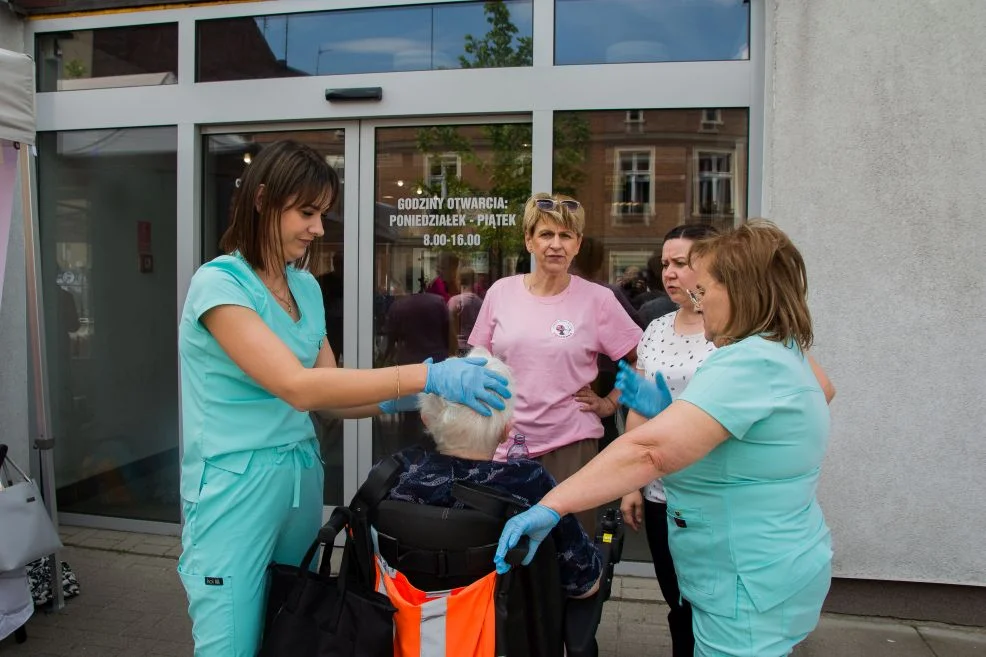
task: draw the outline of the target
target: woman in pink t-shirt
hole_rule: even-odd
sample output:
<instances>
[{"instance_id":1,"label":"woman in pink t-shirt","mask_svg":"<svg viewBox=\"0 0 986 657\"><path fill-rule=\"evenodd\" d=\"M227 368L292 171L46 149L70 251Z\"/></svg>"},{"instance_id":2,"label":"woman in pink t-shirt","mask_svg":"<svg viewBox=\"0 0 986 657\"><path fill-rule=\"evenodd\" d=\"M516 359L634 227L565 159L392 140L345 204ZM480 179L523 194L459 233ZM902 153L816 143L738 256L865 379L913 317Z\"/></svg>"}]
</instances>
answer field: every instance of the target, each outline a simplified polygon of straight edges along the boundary
<instances>
[{"instance_id":1,"label":"woman in pink t-shirt","mask_svg":"<svg viewBox=\"0 0 986 657\"><path fill-rule=\"evenodd\" d=\"M629 316L610 289L569 273L569 267L581 245L586 220L581 203L567 196L538 193L525 204L523 226L526 247L534 262L532 273L502 278L489 288L469 340L469 345L485 347L514 371L516 401L513 431L525 435L530 457L538 459L559 483L578 470L598 452L598 440L604 433L600 418L614 414L617 406L618 390L600 399L588 386L597 376L597 355L603 353L615 361L624 358L633 363L636 359L636 346L643 332ZM588 534L594 534L595 513L586 511L578 516ZM496 456L503 460L508 445L502 445Z\"/></svg>"}]
</instances>

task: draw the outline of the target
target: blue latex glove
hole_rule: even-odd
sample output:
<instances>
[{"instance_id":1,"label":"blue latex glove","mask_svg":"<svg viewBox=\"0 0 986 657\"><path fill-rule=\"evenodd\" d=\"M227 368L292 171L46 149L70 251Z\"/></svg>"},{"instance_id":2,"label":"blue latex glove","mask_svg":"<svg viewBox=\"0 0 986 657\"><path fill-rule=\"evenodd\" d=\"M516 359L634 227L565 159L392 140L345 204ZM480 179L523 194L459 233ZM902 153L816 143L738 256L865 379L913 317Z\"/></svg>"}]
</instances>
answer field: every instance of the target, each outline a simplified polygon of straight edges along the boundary
<instances>
[{"instance_id":1,"label":"blue latex glove","mask_svg":"<svg viewBox=\"0 0 986 657\"><path fill-rule=\"evenodd\" d=\"M663 375L659 374L652 380L641 375L624 361L620 361L618 365L619 369L614 386L621 391L620 403L626 406L648 419L653 418L670 405L672 401L671 395Z\"/></svg>"},{"instance_id":2,"label":"blue latex glove","mask_svg":"<svg viewBox=\"0 0 986 657\"><path fill-rule=\"evenodd\" d=\"M506 523L500 537L497 550L494 559L494 563L498 574L503 574L509 571L511 566L505 561L508 551L517 545L521 537L525 535L529 537L529 545L528 552L523 561L523 565L528 565L533 558L539 545L559 522L561 518L559 514L548 507L538 504L524 512L509 519Z\"/></svg>"},{"instance_id":3,"label":"blue latex glove","mask_svg":"<svg viewBox=\"0 0 986 657\"><path fill-rule=\"evenodd\" d=\"M481 415L489 416L493 413L490 409L502 410L506 407L503 399L510 398L511 394L507 387L507 380L502 376L484 367L487 362L486 358L471 357L473 358L450 358L437 364L429 364L424 392L438 395L451 402L467 405Z\"/></svg>"},{"instance_id":4,"label":"blue latex glove","mask_svg":"<svg viewBox=\"0 0 986 657\"><path fill-rule=\"evenodd\" d=\"M395 399L387 400L377 404L383 414L393 414L401 412L409 412L418 410L418 395L408 395Z\"/></svg>"}]
</instances>

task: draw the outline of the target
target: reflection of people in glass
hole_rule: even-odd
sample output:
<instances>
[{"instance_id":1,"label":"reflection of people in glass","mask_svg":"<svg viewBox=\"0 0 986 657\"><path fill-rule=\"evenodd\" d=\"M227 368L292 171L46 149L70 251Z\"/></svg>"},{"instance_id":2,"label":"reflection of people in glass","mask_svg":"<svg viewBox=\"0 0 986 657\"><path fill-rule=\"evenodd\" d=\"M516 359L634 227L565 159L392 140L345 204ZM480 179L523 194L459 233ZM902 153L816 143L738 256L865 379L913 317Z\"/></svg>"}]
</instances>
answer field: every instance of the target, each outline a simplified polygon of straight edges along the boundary
<instances>
[{"instance_id":1,"label":"reflection of people in glass","mask_svg":"<svg viewBox=\"0 0 986 657\"><path fill-rule=\"evenodd\" d=\"M476 278L474 270L470 267L462 267L459 271L459 281L460 293L452 297L448 303L451 328L457 339L457 345L460 356L469 350L468 340L477 319L482 303L482 298L475 292Z\"/></svg>"},{"instance_id":2,"label":"reflection of people in glass","mask_svg":"<svg viewBox=\"0 0 986 657\"><path fill-rule=\"evenodd\" d=\"M449 357L450 331L449 317L445 301L437 294L425 292L396 298L390 306L385 322L385 331L388 341L384 360L400 365L418 363L430 358L439 363Z\"/></svg>"},{"instance_id":3,"label":"reflection of people in glass","mask_svg":"<svg viewBox=\"0 0 986 657\"><path fill-rule=\"evenodd\" d=\"M407 400L389 400L429 390L488 415L490 406L505 407L498 392L508 395L502 377L463 359L374 370L339 370L325 336L325 318L319 286L309 271L312 243L323 234L322 218L336 199L341 183L319 152L295 142L283 141L266 146L247 168L234 201L230 225L220 244L226 254L203 265L192 278L180 322L179 338L184 446L180 487L185 521L178 570L187 594L197 657L256 656L261 631L267 565L272 561L297 564L321 526L323 471L309 410L322 410L344 417L363 417L398 410Z\"/></svg>"},{"instance_id":4,"label":"reflection of people in glass","mask_svg":"<svg viewBox=\"0 0 986 657\"><path fill-rule=\"evenodd\" d=\"M595 282L610 289L627 312L636 320L634 308L631 303L622 286L610 284L607 278L602 272L605 259L605 252L602 243L597 239L591 236L583 236L582 244L570 267L570 272L587 280Z\"/></svg>"},{"instance_id":5,"label":"reflection of people in glass","mask_svg":"<svg viewBox=\"0 0 986 657\"><path fill-rule=\"evenodd\" d=\"M335 251L332 256L332 270L319 277L318 282L321 291L326 320L326 330L329 343L337 360L341 362L343 351L343 270L344 264L342 251Z\"/></svg>"},{"instance_id":6,"label":"reflection of people in glass","mask_svg":"<svg viewBox=\"0 0 986 657\"><path fill-rule=\"evenodd\" d=\"M384 355L384 362L398 365L420 363L430 358L434 362L442 362L449 356L451 335L449 313L442 297L436 294L425 292L396 298L390 307L385 322L387 344ZM391 431L380 434L376 451L380 455L392 452L404 446L427 441L425 429L417 412L408 412L399 414L397 423Z\"/></svg>"},{"instance_id":7,"label":"reflection of people in glass","mask_svg":"<svg viewBox=\"0 0 986 657\"><path fill-rule=\"evenodd\" d=\"M584 211L579 203L568 196L536 194L525 205L523 224L526 246L534 261L533 273L504 278L491 285L469 340L470 345L486 347L513 370L516 382L515 431L526 435L531 457L537 457L558 482L563 481L595 455L604 430L600 419L616 412L617 392L601 399L587 388L597 375L597 354L603 353L615 360L625 357L635 362L635 347L643 331L628 315L610 290L569 273L569 266L582 245L585 222ZM579 515L588 534L594 535L595 517L592 512ZM505 456L505 447L497 452L500 459Z\"/></svg>"},{"instance_id":8,"label":"reflection of people in glass","mask_svg":"<svg viewBox=\"0 0 986 657\"><path fill-rule=\"evenodd\" d=\"M643 273L638 266L632 265L626 267L619 278L619 285L628 299L632 299L641 293L646 292L646 284Z\"/></svg>"},{"instance_id":9,"label":"reflection of people in glass","mask_svg":"<svg viewBox=\"0 0 986 657\"><path fill-rule=\"evenodd\" d=\"M446 303L454 295L458 293L458 287L457 282L458 276L459 260L458 256L453 253L447 252L439 252L437 259L436 270L436 277L427 287L426 291L430 293L440 295Z\"/></svg>"}]
</instances>

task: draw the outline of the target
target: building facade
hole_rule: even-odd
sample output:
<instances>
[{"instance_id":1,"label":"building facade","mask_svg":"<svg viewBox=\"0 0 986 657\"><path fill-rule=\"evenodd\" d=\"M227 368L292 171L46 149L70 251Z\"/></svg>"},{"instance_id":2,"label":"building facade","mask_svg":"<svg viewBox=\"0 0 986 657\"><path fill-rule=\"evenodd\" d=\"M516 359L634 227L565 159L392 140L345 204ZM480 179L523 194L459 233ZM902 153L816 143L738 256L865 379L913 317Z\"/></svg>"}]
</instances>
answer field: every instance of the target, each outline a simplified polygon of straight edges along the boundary
<instances>
[{"instance_id":1,"label":"building facade","mask_svg":"<svg viewBox=\"0 0 986 657\"><path fill-rule=\"evenodd\" d=\"M684 222L706 222L726 227L766 215L791 234L807 259L819 357L838 388L821 499L836 542L835 574L847 580L926 583L977 594L986 583L981 506L986 486L975 465L986 461L983 273L985 187L975 174L985 152L986 82L968 73L986 59L986 7L972 0L908 7L894 2L723 0L628 2L613 0L513 0L497 3L354 0L167 3L106 12L116 1L77 3L90 13L64 14L74 3L20 1L27 18L6 18L2 34L37 57L39 151L35 175L48 338L49 383L60 509L73 523L177 531L177 456L181 447L176 341L178 315L194 268L215 255L236 180L265 143L287 137L310 143L342 174L345 190L327 220L324 250L318 261L333 345L347 367L399 362L406 331L388 313L395 300L425 292L440 278L447 288L478 287L525 268L520 223L524 198L551 189L577 197L587 209L587 236L600 252L592 277L634 292L665 231ZM350 496L373 461L419 429L404 420L320 422L329 506ZM0 340L17 343L16 307L5 289ZM352 90L372 90L357 100L337 99ZM638 541L630 559L647 554Z\"/></svg>"}]
</instances>

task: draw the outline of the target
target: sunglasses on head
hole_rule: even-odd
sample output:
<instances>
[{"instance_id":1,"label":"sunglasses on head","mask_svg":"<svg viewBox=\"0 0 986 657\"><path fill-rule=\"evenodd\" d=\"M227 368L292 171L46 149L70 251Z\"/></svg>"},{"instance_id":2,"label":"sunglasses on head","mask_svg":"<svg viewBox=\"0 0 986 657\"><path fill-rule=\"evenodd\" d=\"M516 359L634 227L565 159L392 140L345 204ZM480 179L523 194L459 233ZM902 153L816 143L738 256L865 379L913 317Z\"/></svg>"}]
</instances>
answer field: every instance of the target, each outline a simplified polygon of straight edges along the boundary
<instances>
[{"instance_id":1,"label":"sunglasses on head","mask_svg":"<svg viewBox=\"0 0 986 657\"><path fill-rule=\"evenodd\" d=\"M559 206L566 208L568 210L573 212L579 209L581 205L579 201L573 199L561 200L557 200L550 198L535 199L535 206L541 210L553 210Z\"/></svg>"}]
</instances>

